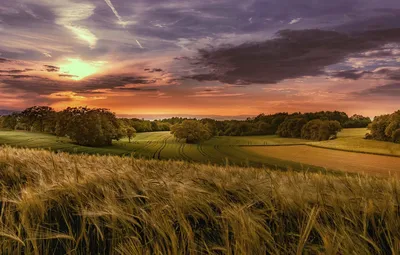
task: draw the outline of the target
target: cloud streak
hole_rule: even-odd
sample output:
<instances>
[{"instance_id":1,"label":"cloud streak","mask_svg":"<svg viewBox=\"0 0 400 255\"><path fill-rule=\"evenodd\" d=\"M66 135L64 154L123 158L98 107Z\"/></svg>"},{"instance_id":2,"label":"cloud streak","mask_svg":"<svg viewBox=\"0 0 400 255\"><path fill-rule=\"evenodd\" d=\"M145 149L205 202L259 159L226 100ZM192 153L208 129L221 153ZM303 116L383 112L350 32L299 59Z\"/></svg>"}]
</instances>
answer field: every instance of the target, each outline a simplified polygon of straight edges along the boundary
<instances>
[{"instance_id":1,"label":"cloud streak","mask_svg":"<svg viewBox=\"0 0 400 255\"><path fill-rule=\"evenodd\" d=\"M122 25L124 27L125 27L127 23L123 21L122 17L121 17L116 9L112 3L111 0L104 0L106 3L110 8L114 14L117 18L119 22L118 23Z\"/></svg>"}]
</instances>

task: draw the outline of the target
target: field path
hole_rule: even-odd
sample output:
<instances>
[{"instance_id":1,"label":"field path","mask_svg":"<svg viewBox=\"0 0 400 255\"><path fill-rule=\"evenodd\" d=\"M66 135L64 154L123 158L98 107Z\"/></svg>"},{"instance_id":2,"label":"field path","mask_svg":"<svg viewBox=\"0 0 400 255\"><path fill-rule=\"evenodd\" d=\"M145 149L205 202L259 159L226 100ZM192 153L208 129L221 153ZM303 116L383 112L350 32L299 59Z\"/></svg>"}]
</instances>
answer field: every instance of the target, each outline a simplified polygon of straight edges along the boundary
<instances>
[{"instance_id":1,"label":"field path","mask_svg":"<svg viewBox=\"0 0 400 255\"><path fill-rule=\"evenodd\" d=\"M365 173L377 175L395 175L400 177L400 157L395 157L349 152L319 148L303 145L297 146L256 146L242 147L245 149L266 157L270 157L299 162L305 164L313 165L323 167L328 169L344 171L350 172Z\"/></svg>"}]
</instances>

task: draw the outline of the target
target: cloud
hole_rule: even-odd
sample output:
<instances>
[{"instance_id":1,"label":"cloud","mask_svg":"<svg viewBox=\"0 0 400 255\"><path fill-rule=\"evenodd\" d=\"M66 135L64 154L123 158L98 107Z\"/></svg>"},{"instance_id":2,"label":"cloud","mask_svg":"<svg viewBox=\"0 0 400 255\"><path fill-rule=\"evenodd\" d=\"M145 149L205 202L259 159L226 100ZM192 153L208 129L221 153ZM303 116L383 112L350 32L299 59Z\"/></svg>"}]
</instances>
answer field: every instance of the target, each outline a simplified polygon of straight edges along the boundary
<instances>
[{"instance_id":1,"label":"cloud","mask_svg":"<svg viewBox=\"0 0 400 255\"><path fill-rule=\"evenodd\" d=\"M65 74L59 74L59 77L70 78L77 78L80 76L75 75Z\"/></svg>"},{"instance_id":2,"label":"cloud","mask_svg":"<svg viewBox=\"0 0 400 255\"><path fill-rule=\"evenodd\" d=\"M366 97L366 96L371 97L375 96L386 97L394 97L399 98L400 96L400 83L391 83L393 84L382 85L384 86L379 86L359 92L352 93L355 95Z\"/></svg>"},{"instance_id":3,"label":"cloud","mask_svg":"<svg viewBox=\"0 0 400 255\"><path fill-rule=\"evenodd\" d=\"M349 79L353 80L357 80L363 77L367 74L372 74L372 72L368 71L350 70L343 70L345 71L340 71L333 74L333 77L338 78Z\"/></svg>"},{"instance_id":4,"label":"cloud","mask_svg":"<svg viewBox=\"0 0 400 255\"><path fill-rule=\"evenodd\" d=\"M400 28L397 29L379 30L348 34L338 32L315 29L305 30L284 30L279 32L276 38L261 42L245 43L237 46L227 45L217 48L208 48L199 50L197 58L193 59L193 67L208 70L200 73L184 77L202 81L217 80L221 82L231 84L276 83L286 79L291 79L306 76L316 76L326 74L325 68L343 61L354 54L377 49L388 43L400 43Z\"/></svg>"},{"instance_id":5,"label":"cloud","mask_svg":"<svg viewBox=\"0 0 400 255\"><path fill-rule=\"evenodd\" d=\"M356 80L367 77L371 78L380 79L396 80L400 80L400 68L396 67L380 67L372 71L354 70L346 70L335 72L333 73L332 77L337 78Z\"/></svg>"},{"instance_id":6,"label":"cloud","mask_svg":"<svg viewBox=\"0 0 400 255\"><path fill-rule=\"evenodd\" d=\"M73 25L64 25L64 26L75 34L77 38L87 42L89 45L89 47L93 49L96 45L98 39L97 38L89 29L79 26Z\"/></svg>"},{"instance_id":7,"label":"cloud","mask_svg":"<svg viewBox=\"0 0 400 255\"><path fill-rule=\"evenodd\" d=\"M79 3L66 1L64 4L58 5L54 8L56 15L57 15L56 24L63 26L70 31L75 34L75 37L88 43L90 48L95 48L98 38L87 28L83 26L76 24L78 22L86 19L93 15L95 7L92 3Z\"/></svg>"},{"instance_id":8,"label":"cloud","mask_svg":"<svg viewBox=\"0 0 400 255\"><path fill-rule=\"evenodd\" d=\"M114 14L117 18L118 20L118 24L120 24L124 27L130 22L127 22L123 21L122 17L119 14L110 0L104 0L110 8Z\"/></svg>"},{"instance_id":9,"label":"cloud","mask_svg":"<svg viewBox=\"0 0 400 255\"><path fill-rule=\"evenodd\" d=\"M289 22L290 25L295 24L301 21L303 19L301 18L297 18L292 20Z\"/></svg>"},{"instance_id":10,"label":"cloud","mask_svg":"<svg viewBox=\"0 0 400 255\"><path fill-rule=\"evenodd\" d=\"M11 61L11 60L3 58L0 58L0 63L12 62Z\"/></svg>"},{"instance_id":11,"label":"cloud","mask_svg":"<svg viewBox=\"0 0 400 255\"><path fill-rule=\"evenodd\" d=\"M32 69L27 68L25 69L16 69L4 70L0 70L0 74L1 73L15 74L22 73L32 71L34 70Z\"/></svg>"},{"instance_id":12,"label":"cloud","mask_svg":"<svg viewBox=\"0 0 400 255\"><path fill-rule=\"evenodd\" d=\"M44 65L45 68L47 72L58 72L60 71L60 67L55 66L51 65Z\"/></svg>"}]
</instances>

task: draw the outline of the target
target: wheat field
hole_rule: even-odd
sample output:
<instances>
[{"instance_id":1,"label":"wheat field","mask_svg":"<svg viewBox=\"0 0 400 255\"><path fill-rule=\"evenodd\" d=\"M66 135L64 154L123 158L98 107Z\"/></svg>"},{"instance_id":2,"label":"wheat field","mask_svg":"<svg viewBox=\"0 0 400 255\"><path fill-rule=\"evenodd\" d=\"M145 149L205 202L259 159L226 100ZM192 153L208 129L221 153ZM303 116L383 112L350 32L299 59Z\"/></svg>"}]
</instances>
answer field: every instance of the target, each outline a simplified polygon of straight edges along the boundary
<instances>
[{"instance_id":1,"label":"wheat field","mask_svg":"<svg viewBox=\"0 0 400 255\"><path fill-rule=\"evenodd\" d=\"M392 177L379 178L365 175L351 176L301 172L283 172L264 169L215 166L177 161L161 161L112 156L74 155L37 150L2 147L0 151L0 254L7 254L326 254L400 254L400 181Z\"/></svg>"}]
</instances>

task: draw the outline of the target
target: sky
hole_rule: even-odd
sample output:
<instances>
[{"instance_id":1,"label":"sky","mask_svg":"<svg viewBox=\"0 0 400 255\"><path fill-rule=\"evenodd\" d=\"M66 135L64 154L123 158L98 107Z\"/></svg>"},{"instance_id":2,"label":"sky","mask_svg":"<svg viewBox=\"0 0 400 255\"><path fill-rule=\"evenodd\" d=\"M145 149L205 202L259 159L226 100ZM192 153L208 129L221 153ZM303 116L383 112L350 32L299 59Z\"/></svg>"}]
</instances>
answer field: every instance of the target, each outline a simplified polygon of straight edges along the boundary
<instances>
[{"instance_id":1,"label":"sky","mask_svg":"<svg viewBox=\"0 0 400 255\"><path fill-rule=\"evenodd\" d=\"M350 115L357 113L372 117L400 109L400 0L390 0L185 0L0 0L0 110L19 110L35 105L47 105L59 110L71 106L82 106L108 108L120 116L134 116L152 118L175 116L251 116L263 113L333 110L345 111Z\"/></svg>"}]
</instances>

